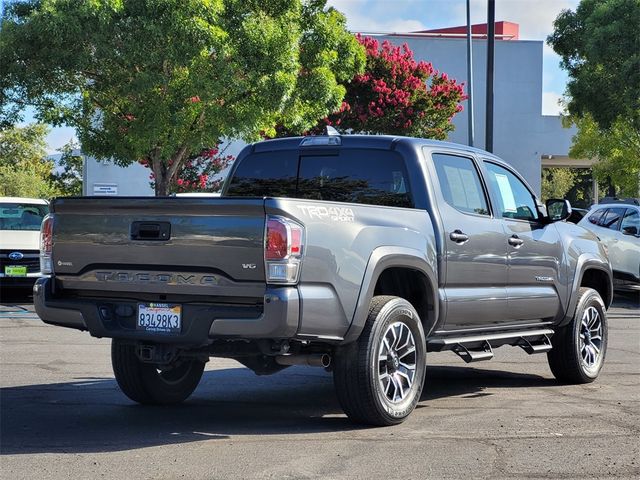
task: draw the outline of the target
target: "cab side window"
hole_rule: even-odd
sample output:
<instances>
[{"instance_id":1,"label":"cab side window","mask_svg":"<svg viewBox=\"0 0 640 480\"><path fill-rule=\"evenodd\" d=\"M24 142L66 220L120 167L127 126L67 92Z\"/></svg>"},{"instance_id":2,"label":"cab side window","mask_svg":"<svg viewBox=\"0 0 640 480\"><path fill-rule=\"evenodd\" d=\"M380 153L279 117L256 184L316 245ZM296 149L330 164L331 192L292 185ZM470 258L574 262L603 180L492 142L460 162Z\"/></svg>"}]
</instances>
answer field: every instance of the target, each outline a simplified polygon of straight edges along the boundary
<instances>
[{"instance_id":1,"label":"cab side window","mask_svg":"<svg viewBox=\"0 0 640 480\"><path fill-rule=\"evenodd\" d=\"M494 163L485 162L488 173L489 182L492 186L498 197L498 208L502 217L520 220L533 221L537 221L538 217L535 200L532 194L523 182L510 171Z\"/></svg>"},{"instance_id":2,"label":"cab side window","mask_svg":"<svg viewBox=\"0 0 640 480\"><path fill-rule=\"evenodd\" d=\"M432 156L441 190L445 200L450 205L461 212L483 215L489 215L488 205L477 170L472 159L460 156L434 153Z\"/></svg>"}]
</instances>

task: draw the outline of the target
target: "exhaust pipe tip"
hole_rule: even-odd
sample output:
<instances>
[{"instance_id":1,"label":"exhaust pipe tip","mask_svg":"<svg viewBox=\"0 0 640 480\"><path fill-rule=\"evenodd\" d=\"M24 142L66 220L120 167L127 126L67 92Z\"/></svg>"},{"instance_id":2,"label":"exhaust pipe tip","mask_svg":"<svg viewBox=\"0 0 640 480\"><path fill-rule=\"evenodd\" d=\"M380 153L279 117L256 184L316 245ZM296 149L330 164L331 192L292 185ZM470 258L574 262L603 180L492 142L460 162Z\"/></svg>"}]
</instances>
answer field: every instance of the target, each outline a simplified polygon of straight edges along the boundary
<instances>
[{"instance_id":1,"label":"exhaust pipe tip","mask_svg":"<svg viewBox=\"0 0 640 480\"><path fill-rule=\"evenodd\" d=\"M323 354L281 355L275 357L275 361L280 365L286 366L303 365L313 366L327 368L331 365L331 355L324 353Z\"/></svg>"},{"instance_id":2,"label":"exhaust pipe tip","mask_svg":"<svg viewBox=\"0 0 640 480\"><path fill-rule=\"evenodd\" d=\"M331 356L328 354L322 354L320 358L320 366L324 368L328 368L331 364Z\"/></svg>"}]
</instances>

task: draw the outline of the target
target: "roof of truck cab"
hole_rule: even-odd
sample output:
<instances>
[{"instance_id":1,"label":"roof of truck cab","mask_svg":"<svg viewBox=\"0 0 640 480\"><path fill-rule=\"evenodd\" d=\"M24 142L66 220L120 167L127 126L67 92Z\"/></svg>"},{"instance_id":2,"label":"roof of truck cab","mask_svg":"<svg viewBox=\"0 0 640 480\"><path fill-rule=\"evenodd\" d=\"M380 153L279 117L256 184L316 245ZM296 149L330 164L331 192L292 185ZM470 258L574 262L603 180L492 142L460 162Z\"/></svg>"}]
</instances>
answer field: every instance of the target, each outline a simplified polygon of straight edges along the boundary
<instances>
[{"instance_id":1,"label":"roof of truck cab","mask_svg":"<svg viewBox=\"0 0 640 480\"><path fill-rule=\"evenodd\" d=\"M345 135L337 135L342 141L341 147L366 147L391 148L393 143L400 142L421 146L448 148L474 153L485 156L496 158L495 155L481 149L451 142L396 135L378 135L349 134ZM292 149L299 149L302 141L309 137L303 136L289 137L266 140L252 144L253 152L264 152L273 150ZM331 135L319 135L316 137L331 137ZM308 146L303 148L313 148L319 146ZM330 144L329 147L335 147Z\"/></svg>"},{"instance_id":2,"label":"roof of truck cab","mask_svg":"<svg viewBox=\"0 0 640 480\"><path fill-rule=\"evenodd\" d=\"M48 201L42 199L22 197L0 197L0 203L25 203L29 204L48 205Z\"/></svg>"}]
</instances>

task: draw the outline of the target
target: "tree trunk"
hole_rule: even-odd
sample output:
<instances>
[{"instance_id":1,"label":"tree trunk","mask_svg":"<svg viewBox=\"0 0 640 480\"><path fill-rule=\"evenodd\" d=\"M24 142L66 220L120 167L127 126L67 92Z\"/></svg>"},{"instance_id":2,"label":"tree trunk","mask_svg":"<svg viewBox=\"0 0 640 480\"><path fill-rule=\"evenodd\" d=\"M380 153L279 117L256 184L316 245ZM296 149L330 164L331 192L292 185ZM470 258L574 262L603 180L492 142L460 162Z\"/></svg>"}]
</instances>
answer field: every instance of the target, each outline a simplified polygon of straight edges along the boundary
<instances>
[{"instance_id":1,"label":"tree trunk","mask_svg":"<svg viewBox=\"0 0 640 480\"><path fill-rule=\"evenodd\" d=\"M612 181L611 177L607 177L608 185L607 193L607 197L610 197L615 198L616 196L616 192L615 187Z\"/></svg>"},{"instance_id":2,"label":"tree trunk","mask_svg":"<svg viewBox=\"0 0 640 480\"><path fill-rule=\"evenodd\" d=\"M175 153L167 163L158 157L153 158L152 163L152 168L155 179L155 196L169 196L171 184L173 178L176 177L182 166L185 158L187 158L189 152L187 146L183 144Z\"/></svg>"},{"instance_id":3,"label":"tree trunk","mask_svg":"<svg viewBox=\"0 0 640 480\"><path fill-rule=\"evenodd\" d=\"M160 149L156 147L151 156L152 167L155 178L155 196L168 196L172 180L177 177L178 173L183 165L184 160L189 156L190 150L186 140L175 152L167 162L163 161L160 157ZM202 124L206 110L202 110L191 126L190 131L197 125Z\"/></svg>"},{"instance_id":4,"label":"tree trunk","mask_svg":"<svg viewBox=\"0 0 640 480\"><path fill-rule=\"evenodd\" d=\"M155 196L168 196L170 187L170 181L167 169L163 161L159 158L154 158L152 161L152 168L154 176Z\"/></svg>"},{"instance_id":5,"label":"tree trunk","mask_svg":"<svg viewBox=\"0 0 640 480\"><path fill-rule=\"evenodd\" d=\"M170 191L170 183L165 171L161 173L164 173L160 176L156 175L155 180L155 196L168 196Z\"/></svg>"}]
</instances>

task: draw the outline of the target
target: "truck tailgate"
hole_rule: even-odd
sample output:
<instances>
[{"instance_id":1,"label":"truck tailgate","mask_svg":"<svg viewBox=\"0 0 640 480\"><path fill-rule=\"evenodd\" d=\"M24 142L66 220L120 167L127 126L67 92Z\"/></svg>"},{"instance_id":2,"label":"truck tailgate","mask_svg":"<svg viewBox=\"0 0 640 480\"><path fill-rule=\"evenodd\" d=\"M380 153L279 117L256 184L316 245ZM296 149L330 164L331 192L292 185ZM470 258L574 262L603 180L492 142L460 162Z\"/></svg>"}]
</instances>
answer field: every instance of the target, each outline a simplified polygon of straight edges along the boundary
<instances>
[{"instance_id":1,"label":"truck tailgate","mask_svg":"<svg viewBox=\"0 0 640 480\"><path fill-rule=\"evenodd\" d=\"M264 235L265 221L264 200L255 198L125 197L87 197L56 199L51 208L54 215L53 238L53 262L55 277L62 288L86 290L197 294L208 295L238 295L239 290L259 297L264 290L265 279L264 264Z\"/></svg>"}]
</instances>

